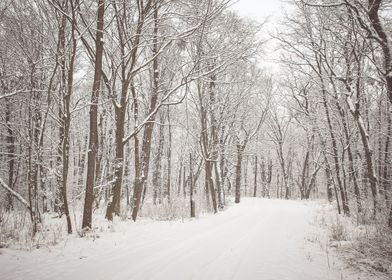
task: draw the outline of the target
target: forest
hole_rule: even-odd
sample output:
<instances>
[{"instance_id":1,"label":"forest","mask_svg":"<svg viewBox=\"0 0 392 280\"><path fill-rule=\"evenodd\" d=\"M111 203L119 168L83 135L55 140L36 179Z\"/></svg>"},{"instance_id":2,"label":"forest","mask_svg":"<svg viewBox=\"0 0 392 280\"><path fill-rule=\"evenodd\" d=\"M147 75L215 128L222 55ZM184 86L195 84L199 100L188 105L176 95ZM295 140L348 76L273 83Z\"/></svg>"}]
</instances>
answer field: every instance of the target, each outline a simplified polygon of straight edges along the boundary
<instances>
[{"instance_id":1,"label":"forest","mask_svg":"<svg viewBox=\"0 0 392 280\"><path fill-rule=\"evenodd\" d=\"M284 2L287 10L275 31L266 30L266 23L242 16L232 8L233 0L1 0L0 8L0 247L11 247L29 240L36 245L56 230L61 237L70 234L86 238L106 220L110 223L119 220L129 223L147 219L168 221L221 213L250 197L270 199L312 201L326 200L338 215L360 226L371 227L385 235L372 239L390 256L392 233L392 37L392 2L388 0L293 0ZM270 59L271 48L274 53L274 70L262 62ZM61 225L54 230L53 220Z\"/></svg>"}]
</instances>

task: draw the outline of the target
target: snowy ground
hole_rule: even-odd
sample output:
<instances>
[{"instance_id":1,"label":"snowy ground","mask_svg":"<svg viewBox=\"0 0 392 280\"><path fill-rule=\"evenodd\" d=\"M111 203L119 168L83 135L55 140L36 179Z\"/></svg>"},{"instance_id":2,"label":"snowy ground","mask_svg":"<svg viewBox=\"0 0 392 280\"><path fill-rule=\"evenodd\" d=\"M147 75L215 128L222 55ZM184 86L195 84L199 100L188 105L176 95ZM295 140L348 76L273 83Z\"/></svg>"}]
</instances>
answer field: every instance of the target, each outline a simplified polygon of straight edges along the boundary
<instances>
[{"instance_id":1,"label":"snowy ground","mask_svg":"<svg viewBox=\"0 0 392 280\"><path fill-rule=\"evenodd\" d=\"M224 280L235 279L241 280L254 279L261 280L373 279L345 269L333 254L316 243L324 243L315 222L317 203L256 199L245 199L238 205L232 206L228 210L215 215L208 215L194 221L163 222L143 221L136 223L117 222L112 232L99 233L99 237L79 238L74 236L54 247L35 250L30 252L7 249L0 249L0 279L22 279L37 280L52 279L137 280L160 279L181 280L192 279L209 280L220 279Z\"/></svg>"}]
</instances>

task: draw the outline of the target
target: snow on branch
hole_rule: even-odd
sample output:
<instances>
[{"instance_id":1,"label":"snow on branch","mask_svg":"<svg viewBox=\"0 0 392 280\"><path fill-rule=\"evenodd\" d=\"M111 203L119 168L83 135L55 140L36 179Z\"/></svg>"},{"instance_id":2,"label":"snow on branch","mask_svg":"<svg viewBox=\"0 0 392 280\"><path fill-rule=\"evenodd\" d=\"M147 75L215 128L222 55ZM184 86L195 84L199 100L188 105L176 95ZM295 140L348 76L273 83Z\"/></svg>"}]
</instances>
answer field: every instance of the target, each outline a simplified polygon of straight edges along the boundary
<instances>
[{"instance_id":1,"label":"snow on branch","mask_svg":"<svg viewBox=\"0 0 392 280\"><path fill-rule=\"evenodd\" d=\"M0 178L0 185L10 193L18 200L29 209L30 209L30 206L28 202L18 193L12 189Z\"/></svg>"}]
</instances>

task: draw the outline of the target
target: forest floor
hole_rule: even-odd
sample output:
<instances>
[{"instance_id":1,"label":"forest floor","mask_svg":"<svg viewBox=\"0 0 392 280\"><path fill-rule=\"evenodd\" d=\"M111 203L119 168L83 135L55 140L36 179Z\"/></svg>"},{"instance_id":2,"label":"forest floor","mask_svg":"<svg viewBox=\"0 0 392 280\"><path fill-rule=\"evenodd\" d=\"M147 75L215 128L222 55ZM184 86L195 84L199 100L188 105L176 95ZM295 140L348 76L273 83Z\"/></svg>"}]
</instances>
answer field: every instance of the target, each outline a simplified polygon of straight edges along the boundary
<instances>
[{"instance_id":1,"label":"forest floor","mask_svg":"<svg viewBox=\"0 0 392 280\"><path fill-rule=\"evenodd\" d=\"M20 279L39 280L52 279L137 280L159 279L182 280L192 279L209 280L219 279L226 280L234 279L243 280L253 279L274 280L300 280L383 279L377 276L348 267L329 244L327 230L320 225L320 216L325 211L318 211L326 206L319 202L310 202L256 199L249 198L215 215L206 215L194 220L172 221L161 221L141 220L136 223L117 221L111 226L111 230L92 233L83 239L73 235L54 246L26 251L0 248L0 279Z\"/></svg>"}]
</instances>

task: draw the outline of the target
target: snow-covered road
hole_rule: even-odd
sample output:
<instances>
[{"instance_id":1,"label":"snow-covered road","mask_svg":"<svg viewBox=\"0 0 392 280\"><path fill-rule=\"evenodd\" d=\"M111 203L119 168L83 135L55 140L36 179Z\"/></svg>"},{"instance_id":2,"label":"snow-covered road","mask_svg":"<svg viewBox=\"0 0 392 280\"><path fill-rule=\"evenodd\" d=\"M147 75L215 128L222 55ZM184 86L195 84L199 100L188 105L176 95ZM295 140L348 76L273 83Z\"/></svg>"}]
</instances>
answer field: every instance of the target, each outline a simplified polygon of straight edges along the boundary
<instances>
[{"instance_id":1,"label":"snow-covered road","mask_svg":"<svg viewBox=\"0 0 392 280\"><path fill-rule=\"evenodd\" d=\"M334 264L333 257L315 243L308 242L315 230L314 217L314 204L295 201L288 201L253 199L244 199L240 205L236 205L217 215L209 215L193 221L177 222L143 222L121 227L112 233L106 233L94 241L73 237L66 242L49 249L45 248L28 252L4 250L0 256L0 279L20 279L39 280L52 279L137 280L159 279L182 280L192 279L207 280L219 279L226 280L232 279L245 280L249 279L266 280L291 280L342 279L342 273ZM344 279L351 279L344 273Z\"/></svg>"}]
</instances>

